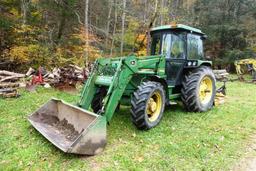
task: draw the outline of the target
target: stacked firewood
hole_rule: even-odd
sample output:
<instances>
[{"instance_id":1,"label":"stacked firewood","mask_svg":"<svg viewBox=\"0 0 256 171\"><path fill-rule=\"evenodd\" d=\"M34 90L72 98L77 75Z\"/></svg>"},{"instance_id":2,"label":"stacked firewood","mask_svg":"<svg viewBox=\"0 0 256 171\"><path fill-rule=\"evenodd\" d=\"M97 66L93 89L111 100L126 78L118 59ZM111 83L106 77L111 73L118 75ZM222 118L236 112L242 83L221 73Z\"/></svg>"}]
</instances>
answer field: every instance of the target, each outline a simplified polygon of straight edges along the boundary
<instances>
[{"instance_id":1,"label":"stacked firewood","mask_svg":"<svg viewBox=\"0 0 256 171\"><path fill-rule=\"evenodd\" d=\"M225 81L223 82L228 81L228 78L229 74L225 69L223 70L213 70L215 77L217 81Z\"/></svg>"},{"instance_id":2,"label":"stacked firewood","mask_svg":"<svg viewBox=\"0 0 256 171\"><path fill-rule=\"evenodd\" d=\"M55 68L51 71L47 71L45 68L41 67L37 70L32 68L29 69L26 74L22 74L3 70L0 70L0 97L15 97L19 96L17 89L17 88L22 87L26 87L27 90L31 91L35 90L35 86L42 85L47 88L51 87L51 86L59 88L60 87L71 86L75 88L77 83L81 83L86 80L89 73L88 69L78 67L78 66L73 65L69 65L65 67Z\"/></svg>"},{"instance_id":3,"label":"stacked firewood","mask_svg":"<svg viewBox=\"0 0 256 171\"><path fill-rule=\"evenodd\" d=\"M65 84L74 85L78 82L81 82L86 79L87 74L88 74L86 70L77 66L73 65L67 65L69 66L58 68L54 68L52 72L53 73L48 76L53 75L54 77L54 81L52 82L56 85L57 84ZM48 77L51 78L53 77Z\"/></svg>"},{"instance_id":4,"label":"stacked firewood","mask_svg":"<svg viewBox=\"0 0 256 171\"><path fill-rule=\"evenodd\" d=\"M41 67L37 72L34 68L30 68L26 74L26 77L31 78L32 78L33 81L33 76L35 79L35 77L39 78L40 76L42 77L41 84L46 85L54 86L54 87L59 85L61 84L65 84L75 86L77 82L82 82L87 79L88 72L87 70L74 65L69 65L65 67L63 67L57 68L57 67L52 70L53 71L48 71Z\"/></svg>"},{"instance_id":5,"label":"stacked firewood","mask_svg":"<svg viewBox=\"0 0 256 171\"><path fill-rule=\"evenodd\" d=\"M19 96L17 89L19 87L24 87L25 85L22 80L25 76L25 74L16 73L8 71L2 70L0 70L0 97L15 97Z\"/></svg>"}]
</instances>

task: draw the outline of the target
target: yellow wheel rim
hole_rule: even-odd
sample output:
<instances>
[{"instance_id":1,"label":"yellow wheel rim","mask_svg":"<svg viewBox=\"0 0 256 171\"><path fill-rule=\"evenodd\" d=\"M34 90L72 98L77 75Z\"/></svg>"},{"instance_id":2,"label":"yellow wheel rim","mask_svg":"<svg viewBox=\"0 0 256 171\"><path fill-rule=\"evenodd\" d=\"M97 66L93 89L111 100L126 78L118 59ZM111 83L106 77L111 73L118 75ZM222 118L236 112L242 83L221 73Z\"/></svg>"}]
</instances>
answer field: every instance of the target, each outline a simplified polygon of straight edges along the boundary
<instances>
[{"instance_id":1,"label":"yellow wheel rim","mask_svg":"<svg viewBox=\"0 0 256 171\"><path fill-rule=\"evenodd\" d=\"M146 112L148 116L150 122L153 122L157 120L161 112L162 104L162 97L159 91L157 91L152 94L152 95L149 99L147 103Z\"/></svg>"},{"instance_id":2,"label":"yellow wheel rim","mask_svg":"<svg viewBox=\"0 0 256 171\"><path fill-rule=\"evenodd\" d=\"M201 80L199 90L199 95L200 101L202 104L206 104L209 103L212 97L213 91L213 87L211 78L207 76L206 76Z\"/></svg>"}]
</instances>

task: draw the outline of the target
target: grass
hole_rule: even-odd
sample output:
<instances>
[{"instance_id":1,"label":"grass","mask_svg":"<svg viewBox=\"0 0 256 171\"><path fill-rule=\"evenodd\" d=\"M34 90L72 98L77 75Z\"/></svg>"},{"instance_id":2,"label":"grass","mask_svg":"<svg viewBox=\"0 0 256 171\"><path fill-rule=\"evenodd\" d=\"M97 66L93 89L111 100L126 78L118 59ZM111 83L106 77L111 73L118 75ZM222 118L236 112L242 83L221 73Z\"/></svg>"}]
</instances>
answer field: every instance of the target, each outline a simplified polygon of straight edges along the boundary
<instances>
[{"instance_id":1,"label":"grass","mask_svg":"<svg viewBox=\"0 0 256 171\"><path fill-rule=\"evenodd\" d=\"M256 85L237 82L227 83L228 91L228 96L225 104L205 113L187 113L179 104L166 109L161 123L155 128L148 131L138 131L132 124L130 120L129 108L122 107L120 111L115 114L112 121L108 127L108 143L104 152L99 155L91 157L86 157L63 153L52 145L31 126L27 120L27 116L45 102L52 97L56 97L74 103L78 101L79 97L50 89L46 90L41 88L33 93L22 91L19 99L0 99L0 170L86 170L90 169L99 170L184 170L229 170L237 160L244 156L245 149L250 141L250 137L256 133Z\"/></svg>"}]
</instances>

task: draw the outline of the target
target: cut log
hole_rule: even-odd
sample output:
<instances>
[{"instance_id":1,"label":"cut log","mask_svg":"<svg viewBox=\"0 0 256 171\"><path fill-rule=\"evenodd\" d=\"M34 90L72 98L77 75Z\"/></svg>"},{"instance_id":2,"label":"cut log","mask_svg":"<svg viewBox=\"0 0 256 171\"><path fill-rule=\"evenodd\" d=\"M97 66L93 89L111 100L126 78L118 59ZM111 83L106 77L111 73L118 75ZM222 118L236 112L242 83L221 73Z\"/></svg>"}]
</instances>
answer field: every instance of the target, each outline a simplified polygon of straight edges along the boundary
<instances>
[{"instance_id":1,"label":"cut log","mask_svg":"<svg viewBox=\"0 0 256 171\"><path fill-rule=\"evenodd\" d=\"M212 71L216 74L226 73L228 72L224 69L225 70L214 70Z\"/></svg>"},{"instance_id":2,"label":"cut log","mask_svg":"<svg viewBox=\"0 0 256 171\"><path fill-rule=\"evenodd\" d=\"M30 67L26 74L24 75L28 76L32 75L35 71L36 70Z\"/></svg>"},{"instance_id":3,"label":"cut log","mask_svg":"<svg viewBox=\"0 0 256 171\"><path fill-rule=\"evenodd\" d=\"M11 88L20 87L20 83L1 83L0 86L0 88L8 88L6 87Z\"/></svg>"},{"instance_id":4,"label":"cut log","mask_svg":"<svg viewBox=\"0 0 256 171\"><path fill-rule=\"evenodd\" d=\"M12 93L3 94L2 96L5 98L10 98L17 97L21 96L16 92L12 92Z\"/></svg>"},{"instance_id":5,"label":"cut log","mask_svg":"<svg viewBox=\"0 0 256 171\"><path fill-rule=\"evenodd\" d=\"M18 97L19 95L17 91L17 89L10 88L6 88L4 89L0 89L0 96L4 97L5 98Z\"/></svg>"},{"instance_id":6,"label":"cut log","mask_svg":"<svg viewBox=\"0 0 256 171\"><path fill-rule=\"evenodd\" d=\"M229 74L226 70L213 70L215 77L217 81L227 81Z\"/></svg>"},{"instance_id":7,"label":"cut log","mask_svg":"<svg viewBox=\"0 0 256 171\"><path fill-rule=\"evenodd\" d=\"M0 80L0 83L6 81L16 81L20 78L24 78L23 77L11 76L6 76L8 77L4 77L4 78Z\"/></svg>"},{"instance_id":8,"label":"cut log","mask_svg":"<svg viewBox=\"0 0 256 171\"><path fill-rule=\"evenodd\" d=\"M25 77L25 74L16 73L8 71L2 70L0 70L0 75L5 76L15 76L19 78Z\"/></svg>"},{"instance_id":9,"label":"cut log","mask_svg":"<svg viewBox=\"0 0 256 171\"><path fill-rule=\"evenodd\" d=\"M81 67L74 65L70 64L69 66L76 69L77 71L78 69L81 73L83 69Z\"/></svg>"},{"instance_id":10,"label":"cut log","mask_svg":"<svg viewBox=\"0 0 256 171\"><path fill-rule=\"evenodd\" d=\"M1 74L0 82L9 81L16 81L20 78L24 78L25 76L25 74L16 73L3 70L0 70L0 76Z\"/></svg>"}]
</instances>

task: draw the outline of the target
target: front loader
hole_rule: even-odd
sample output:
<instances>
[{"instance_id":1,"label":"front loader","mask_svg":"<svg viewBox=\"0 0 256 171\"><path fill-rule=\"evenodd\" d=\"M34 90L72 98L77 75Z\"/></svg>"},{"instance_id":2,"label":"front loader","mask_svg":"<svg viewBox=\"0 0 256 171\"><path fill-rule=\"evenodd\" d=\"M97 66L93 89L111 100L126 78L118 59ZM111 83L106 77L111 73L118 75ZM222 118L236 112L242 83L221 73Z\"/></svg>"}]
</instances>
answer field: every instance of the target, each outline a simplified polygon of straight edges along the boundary
<instances>
[{"instance_id":1,"label":"front loader","mask_svg":"<svg viewBox=\"0 0 256 171\"><path fill-rule=\"evenodd\" d=\"M202 30L179 24L162 26L151 29L151 56L138 57L133 55L132 56L112 58L103 58L96 60L93 70L82 91L80 101L78 105L71 105L57 99L52 99L28 117L31 124L43 135L56 146L63 151L69 153L92 155L97 154L103 150L106 144L106 124L110 122L112 117L119 105L126 105L131 106L131 119L133 123L138 129L147 130L152 128L159 124L164 112L165 107L174 101L181 100L186 110L192 112L204 112L210 110L213 106L216 91L215 78L211 68L213 62L205 60L203 52L203 41L206 37Z\"/></svg>"}]
</instances>

